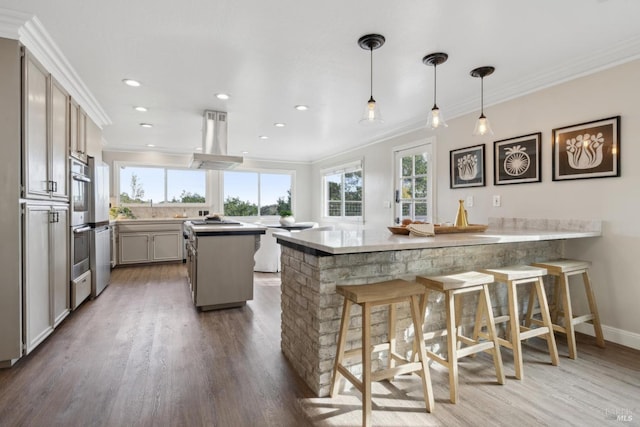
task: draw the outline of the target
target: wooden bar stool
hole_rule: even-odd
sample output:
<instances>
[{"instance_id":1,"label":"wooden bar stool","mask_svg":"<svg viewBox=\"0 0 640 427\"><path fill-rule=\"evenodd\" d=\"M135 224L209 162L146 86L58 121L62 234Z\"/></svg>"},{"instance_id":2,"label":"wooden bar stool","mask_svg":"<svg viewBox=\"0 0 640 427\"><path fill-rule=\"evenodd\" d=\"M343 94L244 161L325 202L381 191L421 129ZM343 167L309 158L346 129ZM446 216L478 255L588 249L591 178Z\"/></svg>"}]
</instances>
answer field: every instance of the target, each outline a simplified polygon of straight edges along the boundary
<instances>
[{"instance_id":1,"label":"wooden bar stool","mask_svg":"<svg viewBox=\"0 0 640 427\"><path fill-rule=\"evenodd\" d=\"M368 427L371 423L372 402L371 397L371 382L392 378L397 375L415 372L421 376L424 396L427 412L432 412L434 400L424 343L418 333L421 329L421 318L419 310L419 298L424 295L424 287L416 283L398 279L382 282L362 285L336 286L336 292L345 296L330 394L332 398L338 394L340 375L351 383L362 393L363 407L363 425ZM417 362L407 360L395 352L395 332L396 304L401 302L409 302L415 332L414 339L418 357ZM389 318L388 341L372 347L371 338L371 308L380 305L389 305ZM362 307L362 347L345 351L351 308L354 303ZM372 373L371 360L372 352L389 351L389 368ZM362 380L358 380L343 364L343 359L356 356L362 356ZM395 367L395 362L403 363Z\"/></svg>"},{"instance_id":2,"label":"wooden bar stool","mask_svg":"<svg viewBox=\"0 0 640 427\"><path fill-rule=\"evenodd\" d=\"M556 278L554 290L554 299L551 305L551 315L554 330L566 334L567 338L570 358L575 360L577 355L574 324L589 323L593 324L597 346L604 348L605 344L595 298L588 272L590 262L570 259L557 260L531 264L535 266L547 269L548 273ZM581 275L587 297L590 313L574 317L572 308L568 277L573 275ZM527 319L528 323L540 324L539 320L530 317L533 312L530 308ZM558 320L558 316L564 318L561 324Z\"/></svg>"},{"instance_id":3,"label":"wooden bar stool","mask_svg":"<svg viewBox=\"0 0 640 427\"><path fill-rule=\"evenodd\" d=\"M484 351L492 354L498 383L504 385L505 379L499 343L495 328L491 302L487 286L495 281L492 275L472 271L463 273L439 276L417 276L416 281L426 287L425 296L422 301L420 312L424 320L429 291L436 291L444 293L446 308L446 329L423 334L424 341L447 335L447 359L428 351L428 357L448 368L449 372L450 401L455 404L458 399L458 359ZM474 330L474 339L462 335L460 298L456 298L463 294L471 292L480 292ZM482 336L488 341L479 341L481 324L486 316L487 334Z\"/></svg>"},{"instance_id":4,"label":"wooden bar stool","mask_svg":"<svg viewBox=\"0 0 640 427\"><path fill-rule=\"evenodd\" d=\"M495 323L510 322L509 339L498 338L500 345L512 349L514 358L515 372L516 379L523 379L523 362L521 341L538 336L546 338L552 365L557 366L559 361L551 320L542 278L547 273L547 269L524 265L516 265L499 268L484 269L483 272L493 275L496 282L501 282L507 284L508 296L508 315L495 318ZM532 329L525 326L521 326L518 307L517 285L533 283L538 300L542 317L541 326Z\"/></svg>"}]
</instances>

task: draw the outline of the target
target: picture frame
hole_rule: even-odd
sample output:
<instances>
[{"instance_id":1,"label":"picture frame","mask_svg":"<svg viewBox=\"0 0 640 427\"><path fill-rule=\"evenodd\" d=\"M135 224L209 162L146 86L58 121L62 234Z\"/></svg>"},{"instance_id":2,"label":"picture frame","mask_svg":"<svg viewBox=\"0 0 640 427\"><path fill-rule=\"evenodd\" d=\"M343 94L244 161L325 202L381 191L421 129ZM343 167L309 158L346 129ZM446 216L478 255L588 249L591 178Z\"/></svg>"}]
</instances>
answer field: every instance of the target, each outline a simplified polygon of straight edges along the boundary
<instances>
[{"instance_id":1,"label":"picture frame","mask_svg":"<svg viewBox=\"0 0 640 427\"><path fill-rule=\"evenodd\" d=\"M454 189L457 188L480 187L485 186L485 144L462 148L450 151L450 188Z\"/></svg>"},{"instance_id":2,"label":"picture frame","mask_svg":"<svg viewBox=\"0 0 640 427\"><path fill-rule=\"evenodd\" d=\"M493 155L494 163L494 185L520 184L524 183L541 182L541 132L530 134L502 140L494 141L494 151Z\"/></svg>"},{"instance_id":3,"label":"picture frame","mask_svg":"<svg viewBox=\"0 0 640 427\"><path fill-rule=\"evenodd\" d=\"M553 152L553 181L596 178L620 177L620 116L613 117L557 128L552 130Z\"/></svg>"}]
</instances>

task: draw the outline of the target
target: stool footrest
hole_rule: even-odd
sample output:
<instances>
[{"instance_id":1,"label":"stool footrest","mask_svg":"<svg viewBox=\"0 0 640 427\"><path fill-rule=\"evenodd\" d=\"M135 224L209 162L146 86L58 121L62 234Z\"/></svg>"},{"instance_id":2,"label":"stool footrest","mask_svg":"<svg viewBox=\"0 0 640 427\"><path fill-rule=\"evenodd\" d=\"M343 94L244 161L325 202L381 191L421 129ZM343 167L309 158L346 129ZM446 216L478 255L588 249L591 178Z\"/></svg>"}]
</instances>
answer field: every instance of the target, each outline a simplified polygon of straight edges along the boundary
<instances>
[{"instance_id":1,"label":"stool footrest","mask_svg":"<svg viewBox=\"0 0 640 427\"><path fill-rule=\"evenodd\" d=\"M572 324L574 325L578 324L592 321L594 319L594 315L592 314L584 314L586 315L577 316L572 319Z\"/></svg>"},{"instance_id":2,"label":"stool footrest","mask_svg":"<svg viewBox=\"0 0 640 427\"><path fill-rule=\"evenodd\" d=\"M510 316L508 315L501 315L503 316L498 316L494 318L494 324L497 324L506 322L510 320ZM483 322L482 326L486 326L486 322Z\"/></svg>"},{"instance_id":3,"label":"stool footrest","mask_svg":"<svg viewBox=\"0 0 640 427\"><path fill-rule=\"evenodd\" d=\"M494 343L491 341L484 342L478 343L477 344L462 348L463 349L458 349L456 354L458 359L465 357L469 355L488 350L494 348Z\"/></svg>"},{"instance_id":4,"label":"stool footrest","mask_svg":"<svg viewBox=\"0 0 640 427\"><path fill-rule=\"evenodd\" d=\"M545 326L542 326L537 328L533 328L533 329L520 326L521 330L520 334L521 340L524 340L541 335L547 334L549 332L549 328Z\"/></svg>"},{"instance_id":5,"label":"stool footrest","mask_svg":"<svg viewBox=\"0 0 640 427\"><path fill-rule=\"evenodd\" d=\"M448 361L442 357L430 351L427 351L427 355L429 359L431 359L436 362L444 366L448 367L449 365Z\"/></svg>"},{"instance_id":6,"label":"stool footrest","mask_svg":"<svg viewBox=\"0 0 640 427\"><path fill-rule=\"evenodd\" d=\"M404 374L418 371L422 371L422 362L411 362L398 366L374 372L371 375L371 381L378 381L395 377L396 376Z\"/></svg>"},{"instance_id":7,"label":"stool footrest","mask_svg":"<svg viewBox=\"0 0 640 427\"><path fill-rule=\"evenodd\" d=\"M362 393L364 389L362 381L360 380L355 376L343 365L338 365L337 368L338 372L341 374Z\"/></svg>"}]
</instances>

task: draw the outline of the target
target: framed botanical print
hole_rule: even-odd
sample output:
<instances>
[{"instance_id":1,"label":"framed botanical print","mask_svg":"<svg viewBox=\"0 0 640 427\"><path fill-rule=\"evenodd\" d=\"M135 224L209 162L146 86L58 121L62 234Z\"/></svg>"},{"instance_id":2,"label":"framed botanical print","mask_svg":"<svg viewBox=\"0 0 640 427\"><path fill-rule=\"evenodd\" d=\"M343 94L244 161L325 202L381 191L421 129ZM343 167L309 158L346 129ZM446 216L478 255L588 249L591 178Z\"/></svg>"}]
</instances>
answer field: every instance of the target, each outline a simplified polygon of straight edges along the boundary
<instances>
[{"instance_id":1,"label":"framed botanical print","mask_svg":"<svg viewBox=\"0 0 640 427\"><path fill-rule=\"evenodd\" d=\"M494 185L515 184L537 182L541 182L541 160L540 156L541 148L541 132L531 134L494 142Z\"/></svg>"},{"instance_id":2,"label":"framed botanical print","mask_svg":"<svg viewBox=\"0 0 640 427\"><path fill-rule=\"evenodd\" d=\"M615 177L620 176L620 115L609 118L553 129L553 181L593 178Z\"/></svg>"},{"instance_id":3,"label":"framed botanical print","mask_svg":"<svg viewBox=\"0 0 640 427\"><path fill-rule=\"evenodd\" d=\"M450 188L461 188L485 186L485 145L478 145L450 151Z\"/></svg>"}]
</instances>

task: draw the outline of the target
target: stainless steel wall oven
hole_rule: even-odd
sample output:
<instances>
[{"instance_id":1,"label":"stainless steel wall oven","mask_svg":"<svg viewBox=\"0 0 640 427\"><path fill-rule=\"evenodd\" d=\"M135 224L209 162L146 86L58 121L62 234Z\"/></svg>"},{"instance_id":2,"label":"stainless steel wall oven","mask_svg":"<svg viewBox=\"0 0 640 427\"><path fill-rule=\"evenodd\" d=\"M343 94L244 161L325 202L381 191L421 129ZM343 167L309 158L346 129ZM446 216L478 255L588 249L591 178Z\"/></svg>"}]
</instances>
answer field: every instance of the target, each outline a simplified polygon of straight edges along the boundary
<instances>
[{"instance_id":1,"label":"stainless steel wall oven","mask_svg":"<svg viewBox=\"0 0 640 427\"><path fill-rule=\"evenodd\" d=\"M71 201L70 205L71 211L71 226L76 226L83 225L89 222L89 215L91 180L88 165L74 158L70 158L70 179Z\"/></svg>"}]
</instances>

